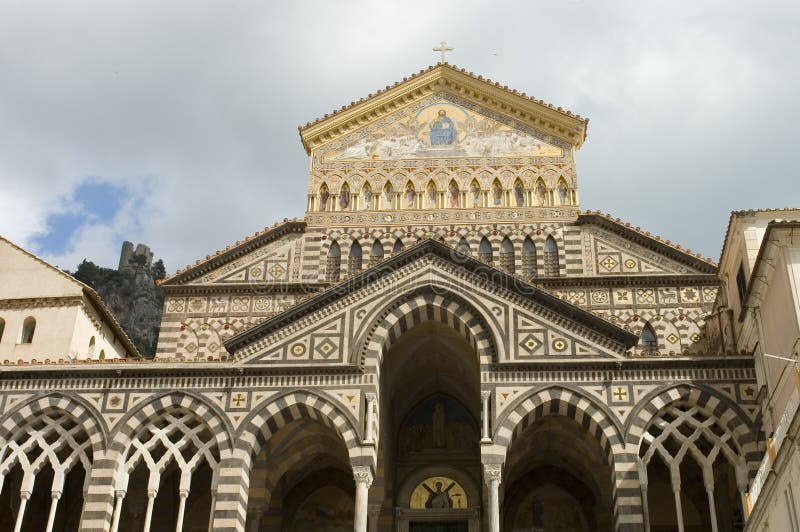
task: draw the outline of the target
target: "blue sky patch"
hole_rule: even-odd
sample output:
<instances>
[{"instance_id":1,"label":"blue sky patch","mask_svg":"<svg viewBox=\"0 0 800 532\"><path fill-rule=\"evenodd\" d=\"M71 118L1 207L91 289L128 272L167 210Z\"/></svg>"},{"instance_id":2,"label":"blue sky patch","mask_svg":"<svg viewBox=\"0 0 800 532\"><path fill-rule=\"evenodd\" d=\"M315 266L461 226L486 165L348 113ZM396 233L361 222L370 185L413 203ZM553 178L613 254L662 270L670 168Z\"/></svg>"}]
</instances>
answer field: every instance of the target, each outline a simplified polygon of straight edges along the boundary
<instances>
[{"instance_id":1,"label":"blue sky patch","mask_svg":"<svg viewBox=\"0 0 800 532\"><path fill-rule=\"evenodd\" d=\"M58 255L67 251L71 236L82 226L111 222L120 208L128 193L124 187L116 186L106 182L93 181L83 183L76 188L68 202L68 210L51 214L46 221L47 231L33 238L32 241L41 254Z\"/></svg>"}]
</instances>

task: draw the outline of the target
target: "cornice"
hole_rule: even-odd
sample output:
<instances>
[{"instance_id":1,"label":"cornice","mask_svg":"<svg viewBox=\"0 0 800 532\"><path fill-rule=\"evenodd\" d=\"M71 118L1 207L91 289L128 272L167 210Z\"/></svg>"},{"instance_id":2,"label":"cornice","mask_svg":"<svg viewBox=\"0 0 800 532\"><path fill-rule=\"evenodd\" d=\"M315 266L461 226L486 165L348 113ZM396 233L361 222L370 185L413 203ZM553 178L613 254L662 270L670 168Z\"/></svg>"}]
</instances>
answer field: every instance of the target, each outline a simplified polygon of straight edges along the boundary
<instances>
[{"instance_id":1,"label":"cornice","mask_svg":"<svg viewBox=\"0 0 800 532\"><path fill-rule=\"evenodd\" d=\"M193 284L185 285L162 285L161 289L165 296L238 294L262 295L271 294L285 294L304 295L316 293L330 286L330 283L271 283L255 282L253 283L214 283L198 285Z\"/></svg>"},{"instance_id":2,"label":"cornice","mask_svg":"<svg viewBox=\"0 0 800 532\"><path fill-rule=\"evenodd\" d=\"M645 274L641 275L588 276L546 277L538 277L532 280L532 285L541 286L547 289L560 288L604 286L659 286L712 285L717 286L720 282L715 274Z\"/></svg>"},{"instance_id":3,"label":"cornice","mask_svg":"<svg viewBox=\"0 0 800 532\"><path fill-rule=\"evenodd\" d=\"M9 310L16 310L30 308L63 307L66 306L82 306L84 303L82 296L65 296L61 297L24 298L16 299L10 299L0 300L0 309Z\"/></svg>"},{"instance_id":4,"label":"cornice","mask_svg":"<svg viewBox=\"0 0 800 532\"><path fill-rule=\"evenodd\" d=\"M163 280L158 285L163 288L170 285L176 285L187 282L203 275L262 246L287 234L305 232L306 222L298 219L289 220L284 218L283 223L277 223L272 226L247 237L242 241L238 241L232 246L228 246L223 250L218 250L212 255L208 255L203 259L197 260L194 265L189 265Z\"/></svg>"},{"instance_id":5,"label":"cornice","mask_svg":"<svg viewBox=\"0 0 800 532\"><path fill-rule=\"evenodd\" d=\"M392 86L342 108L332 114L298 128L304 148L308 154L320 146L358 129L386 115L397 111L419 100L435 93L444 92L469 99L497 112L541 130L579 148L585 139L588 120L565 110L528 97L507 87L443 63L423 71Z\"/></svg>"}]
</instances>

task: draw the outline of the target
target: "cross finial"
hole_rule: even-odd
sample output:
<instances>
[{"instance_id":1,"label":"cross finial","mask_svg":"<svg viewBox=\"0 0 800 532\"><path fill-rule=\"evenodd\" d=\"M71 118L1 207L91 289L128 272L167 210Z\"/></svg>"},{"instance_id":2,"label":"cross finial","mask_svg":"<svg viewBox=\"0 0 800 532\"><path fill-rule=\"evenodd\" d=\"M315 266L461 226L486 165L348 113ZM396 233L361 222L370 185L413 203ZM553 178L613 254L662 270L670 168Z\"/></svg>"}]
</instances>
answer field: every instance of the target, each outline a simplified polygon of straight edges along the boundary
<instances>
[{"instance_id":1,"label":"cross finial","mask_svg":"<svg viewBox=\"0 0 800 532\"><path fill-rule=\"evenodd\" d=\"M454 49L453 47L449 47L447 46L446 41L441 41L441 42L439 47L434 47L433 50L441 53L441 63L446 63L446 59L445 56L446 52L451 51L455 50Z\"/></svg>"}]
</instances>

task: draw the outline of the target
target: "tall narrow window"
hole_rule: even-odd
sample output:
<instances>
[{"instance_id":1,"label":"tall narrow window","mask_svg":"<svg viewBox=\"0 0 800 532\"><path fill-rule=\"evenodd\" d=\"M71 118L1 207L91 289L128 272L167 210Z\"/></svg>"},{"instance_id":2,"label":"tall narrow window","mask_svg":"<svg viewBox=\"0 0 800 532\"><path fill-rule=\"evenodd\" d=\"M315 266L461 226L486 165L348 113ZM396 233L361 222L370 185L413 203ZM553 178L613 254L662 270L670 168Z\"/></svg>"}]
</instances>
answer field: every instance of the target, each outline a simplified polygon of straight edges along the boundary
<instances>
[{"instance_id":1,"label":"tall narrow window","mask_svg":"<svg viewBox=\"0 0 800 532\"><path fill-rule=\"evenodd\" d=\"M485 236L479 244L478 257L481 260L488 263L492 263L493 256L492 247L488 240Z\"/></svg>"},{"instance_id":2,"label":"tall narrow window","mask_svg":"<svg viewBox=\"0 0 800 532\"><path fill-rule=\"evenodd\" d=\"M557 277L559 274L559 258L558 247L552 236L549 236L545 242L544 251L544 275L551 277Z\"/></svg>"},{"instance_id":3,"label":"tall narrow window","mask_svg":"<svg viewBox=\"0 0 800 532\"><path fill-rule=\"evenodd\" d=\"M556 193L557 201L559 205L567 205L571 203L569 197L569 191L565 183L562 178L558 183L556 189Z\"/></svg>"},{"instance_id":4,"label":"tall narrow window","mask_svg":"<svg viewBox=\"0 0 800 532\"><path fill-rule=\"evenodd\" d=\"M95 346L95 338L96 337L92 336L89 342L87 353L87 357L90 359L94 356Z\"/></svg>"},{"instance_id":5,"label":"tall narrow window","mask_svg":"<svg viewBox=\"0 0 800 532\"><path fill-rule=\"evenodd\" d=\"M534 188L534 202L536 206L544 206L548 205L548 194L547 189L544 183L540 178L537 182Z\"/></svg>"},{"instance_id":6,"label":"tall narrow window","mask_svg":"<svg viewBox=\"0 0 800 532\"><path fill-rule=\"evenodd\" d=\"M0 320L0 341L1 343L5 327L5 322L1 317Z\"/></svg>"},{"instance_id":7,"label":"tall narrow window","mask_svg":"<svg viewBox=\"0 0 800 532\"><path fill-rule=\"evenodd\" d=\"M32 343L34 336L36 326L36 322L35 318L31 317L27 317L24 321L21 333L20 340L20 344L28 344Z\"/></svg>"},{"instance_id":8,"label":"tall narrow window","mask_svg":"<svg viewBox=\"0 0 800 532\"><path fill-rule=\"evenodd\" d=\"M740 300L740 304L744 304L744 301L747 290L747 280L744 269L744 265L741 263L739 269L737 273L736 280L737 287Z\"/></svg>"},{"instance_id":9,"label":"tall narrow window","mask_svg":"<svg viewBox=\"0 0 800 532\"><path fill-rule=\"evenodd\" d=\"M459 188L455 181L451 180L448 187L448 206L451 208L455 208L459 207L460 203L460 193Z\"/></svg>"},{"instance_id":10,"label":"tall narrow window","mask_svg":"<svg viewBox=\"0 0 800 532\"><path fill-rule=\"evenodd\" d=\"M520 207L525 205L525 191L522 183L518 178L515 182L513 189L514 194L514 198L516 206Z\"/></svg>"},{"instance_id":11,"label":"tall narrow window","mask_svg":"<svg viewBox=\"0 0 800 532\"><path fill-rule=\"evenodd\" d=\"M500 266L506 273L513 274L515 270L515 259L514 246L507 236L501 243L500 256Z\"/></svg>"},{"instance_id":12,"label":"tall narrow window","mask_svg":"<svg viewBox=\"0 0 800 532\"><path fill-rule=\"evenodd\" d=\"M340 280L341 270L341 252L340 247L336 241L333 241L328 251L326 267L327 282L337 282Z\"/></svg>"},{"instance_id":13,"label":"tall narrow window","mask_svg":"<svg viewBox=\"0 0 800 532\"><path fill-rule=\"evenodd\" d=\"M348 276L352 276L357 274L361 272L362 268L362 249L360 244L355 240L351 245L349 254L348 267Z\"/></svg>"},{"instance_id":14,"label":"tall narrow window","mask_svg":"<svg viewBox=\"0 0 800 532\"><path fill-rule=\"evenodd\" d=\"M640 343L642 348L642 353L653 353L657 352L658 347L656 334L649 322L646 322L643 328L641 335L641 339Z\"/></svg>"},{"instance_id":15,"label":"tall narrow window","mask_svg":"<svg viewBox=\"0 0 800 532\"><path fill-rule=\"evenodd\" d=\"M339 200L339 206L340 210L345 210L349 208L350 204L350 191L349 187L346 182L340 189Z\"/></svg>"},{"instance_id":16,"label":"tall narrow window","mask_svg":"<svg viewBox=\"0 0 800 532\"><path fill-rule=\"evenodd\" d=\"M377 264L384 259L384 252L383 247L380 240L376 239L374 243L370 252L370 266Z\"/></svg>"},{"instance_id":17,"label":"tall narrow window","mask_svg":"<svg viewBox=\"0 0 800 532\"><path fill-rule=\"evenodd\" d=\"M369 210L372 208L373 198L372 190L370 185L367 182L362 189L362 207L361 205L362 210Z\"/></svg>"},{"instance_id":18,"label":"tall narrow window","mask_svg":"<svg viewBox=\"0 0 800 532\"><path fill-rule=\"evenodd\" d=\"M383 209L392 209L394 204L394 190L391 182L387 181L383 189Z\"/></svg>"},{"instance_id":19,"label":"tall narrow window","mask_svg":"<svg viewBox=\"0 0 800 532\"><path fill-rule=\"evenodd\" d=\"M469 254L471 253L471 249L469 244L466 238L462 237L459 241L458 246L458 251L465 254Z\"/></svg>"},{"instance_id":20,"label":"tall narrow window","mask_svg":"<svg viewBox=\"0 0 800 532\"><path fill-rule=\"evenodd\" d=\"M327 186L324 182L319 189L319 211L326 211L328 206L328 202L330 197L330 194Z\"/></svg>"},{"instance_id":21,"label":"tall narrow window","mask_svg":"<svg viewBox=\"0 0 800 532\"><path fill-rule=\"evenodd\" d=\"M527 236L522 247L522 262L523 276L527 278L534 278L537 274L537 266L536 247L532 240Z\"/></svg>"},{"instance_id":22,"label":"tall narrow window","mask_svg":"<svg viewBox=\"0 0 800 532\"><path fill-rule=\"evenodd\" d=\"M399 237L395 242L393 247L392 254L395 255L403 251L404 247L402 240Z\"/></svg>"},{"instance_id":23,"label":"tall narrow window","mask_svg":"<svg viewBox=\"0 0 800 532\"><path fill-rule=\"evenodd\" d=\"M435 208L437 203L437 196L438 194L436 186L433 181L430 181L427 186L426 191L426 201L425 199L426 208Z\"/></svg>"}]
</instances>

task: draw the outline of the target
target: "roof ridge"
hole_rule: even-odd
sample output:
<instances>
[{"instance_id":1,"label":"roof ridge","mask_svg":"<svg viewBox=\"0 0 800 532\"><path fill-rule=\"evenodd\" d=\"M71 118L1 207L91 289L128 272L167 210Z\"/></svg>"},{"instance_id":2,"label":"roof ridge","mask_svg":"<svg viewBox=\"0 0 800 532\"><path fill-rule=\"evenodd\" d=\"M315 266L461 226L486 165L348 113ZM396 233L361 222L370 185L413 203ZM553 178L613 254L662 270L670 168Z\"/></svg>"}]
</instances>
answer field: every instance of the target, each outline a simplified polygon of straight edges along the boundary
<instances>
[{"instance_id":1,"label":"roof ridge","mask_svg":"<svg viewBox=\"0 0 800 532\"><path fill-rule=\"evenodd\" d=\"M511 89L506 85L502 85L498 82L491 80L473 72L445 62L440 62L421 70L394 83L367 95L356 101L352 101L342 107L306 123L305 125L297 126L300 132L323 121L338 115L376 96L378 96L402 84L415 79L420 76L439 68L447 67L457 72L464 74L473 79L487 83L494 86L508 91L515 95L526 99L572 118L578 119L586 124L589 124L589 118L562 108L553 104L526 94L515 89Z\"/></svg>"},{"instance_id":2,"label":"roof ridge","mask_svg":"<svg viewBox=\"0 0 800 532\"><path fill-rule=\"evenodd\" d=\"M702 254L695 252L688 248L684 248L680 245L648 231L642 229L638 226L634 226L628 222L623 221L619 217L615 217L609 213L605 213L599 210L583 210L578 214L589 215L596 215L618 224L645 237L652 239L677 251L695 258L707 263L712 266L718 267L718 263L709 257L704 257Z\"/></svg>"},{"instance_id":3,"label":"roof ridge","mask_svg":"<svg viewBox=\"0 0 800 532\"><path fill-rule=\"evenodd\" d=\"M266 226L261 230L256 232L251 235L246 235L243 240L238 240L233 244L229 244L223 249L219 249L201 259L197 259L194 264L188 264L183 268L178 269L171 275L159 280L157 284L160 285L172 280L189 271L213 260L228 252L233 252L239 247L249 243L253 240L266 235L271 232L283 226L293 223L299 223L305 221L294 217L290 219L285 217L281 222L275 222L270 226Z\"/></svg>"}]
</instances>

